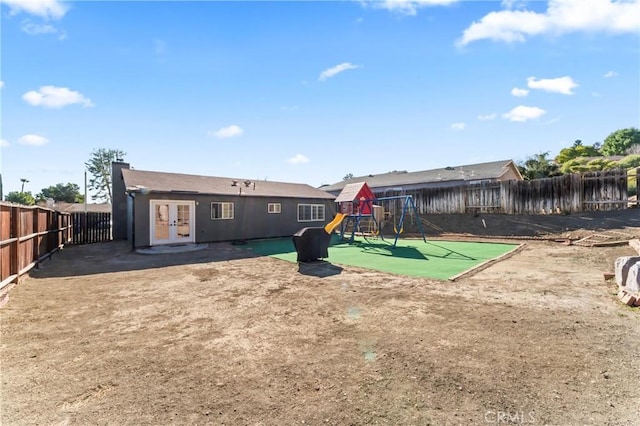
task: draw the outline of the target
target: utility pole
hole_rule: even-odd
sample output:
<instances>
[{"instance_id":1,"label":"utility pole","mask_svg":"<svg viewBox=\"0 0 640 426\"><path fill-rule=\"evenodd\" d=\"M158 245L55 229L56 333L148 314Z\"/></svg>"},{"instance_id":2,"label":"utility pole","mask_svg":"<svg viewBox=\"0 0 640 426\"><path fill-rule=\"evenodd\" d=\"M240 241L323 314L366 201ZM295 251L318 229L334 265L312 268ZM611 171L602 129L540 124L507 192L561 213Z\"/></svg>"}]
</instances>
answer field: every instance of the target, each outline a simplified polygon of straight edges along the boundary
<instances>
[{"instance_id":1,"label":"utility pole","mask_svg":"<svg viewBox=\"0 0 640 426\"><path fill-rule=\"evenodd\" d=\"M88 208L87 203L88 203L87 198L87 172L85 169L84 174L84 208L85 218L87 213Z\"/></svg>"}]
</instances>

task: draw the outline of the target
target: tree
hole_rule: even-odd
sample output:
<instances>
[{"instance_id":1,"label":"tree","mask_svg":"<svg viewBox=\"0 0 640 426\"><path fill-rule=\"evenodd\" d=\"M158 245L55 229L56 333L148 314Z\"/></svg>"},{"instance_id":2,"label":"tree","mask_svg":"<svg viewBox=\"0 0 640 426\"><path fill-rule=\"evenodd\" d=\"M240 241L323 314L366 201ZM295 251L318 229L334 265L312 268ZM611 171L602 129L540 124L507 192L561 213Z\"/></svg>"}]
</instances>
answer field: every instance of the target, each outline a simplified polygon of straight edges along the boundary
<instances>
[{"instance_id":1,"label":"tree","mask_svg":"<svg viewBox=\"0 0 640 426\"><path fill-rule=\"evenodd\" d=\"M13 191L14 192L9 192L5 198L5 201L26 205L35 205L35 200L31 192Z\"/></svg>"},{"instance_id":2,"label":"tree","mask_svg":"<svg viewBox=\"0 0 640 426\"><path fill-rule=\"evenodd\" d=\"M518 167L524 179L527 180L539 179L561 175L558 165L547 158L550 152L544 152L529 157L522 163L518 165Z\"/></svg>"},{"instance_id":3,"label":"tree","mask_svg":"<svg viewBox=\"0 0 640 426\"><path fill-rule=\"evenodd\" d=\"M59 182L57 185L42 189L40 193L36 195L36 200L46 200L50 198L58 202L79 203L84 202L84 196L80 193L80 189L78 185L73 183L68 183L65 185Z\"/></svg>"},{"instance_id":4,"label":"tree","mask_svg":"<svg viewBox=\"0 0 640 426\"><path fill-rule=\"evenodd\" d=\"M24 192L24 187L25 183L29 183L29 180L25 178L22 178L20 179L21 183L21 191L19 192Z\"/></svg>"},{"instance_id":5,"label":"tree","mask_svg":"<svg viewBox=\"0 0 640 426\"><path fill-rule=\"evenodd\" d=\"M605 138L601 151L605 155L624 155L632 152L636 150L640 144L640 131L636 128L632 127L630 128L620 129L615 131Z\"/></svg>"},{"instance_id":6,"label":"tree","mask_svg":"<svg viewBox=\"0 0 640 426\"><path fill-rule=\"evenodd\" d=\"M603 157L599 158L593 159L586 164L588 171L598 171L615 169L617 166L617 162Z\"/></svg>"},{"instance_id":7,"label":"tree","mask_svg":"<svg viewBox=\"0 0 640 426\"><path fill-rule=\"evenodd\" d=\"M581 140L576 140L572 147L562 149L559 153L555 158L555 162L562 165L568 161L572 160L579 157L594 157L602 155L599 149L599 144L589 145L583 145Z\"/></svg>"},{"instance_id":8,"label":"tree","mask_svg":"<svg viewBox=\"0 0 640 426\"><path fill-rule=\"evenodd\" d=\"M589 166L588 168L587 164L590 160L586 157L577 157L567 161L562 164L560 168L560 172L564 174L579 173L583 173L589 171Z\"/></svg>"},{"instance_id":9,"label":"tree","mask_svg":"<svg viewBox=\"0 0 640 426\"><path fill-rule=\"evenodd\" d=\"M625 157L618 161L611 160L604 157L602 157L591 159L584 157L579 157L568 161L561 166L561 172L566 174L573 173L582 173L592 171L598 171L614 169L633 169L640 166L640 154L632 154Z\"/></svg>"},{"instance_id":10,"label":"tree","mask_svg":"<svg viewBox=\"0 0 640 426\"><path fill-rule=\"evenodd\" d=\"M92 200L106 200L110 203L112 202L111 183L112 185L111 167L111 163L118 159L122 159L126 153L118 149L108 149L102 148L100 149L94 149L91 154L89 161L85 163L87 169L93 176L89 182L89 188L95 191L95 194L91 196Z\"/></svg>"},{"instance_id":11,"label":"tree","mask_svg":"<svg viewBox=\"0 0 640 426\"><path fill-rule=\"evenodd\" d=\"M355 176L351 173L347 173L343 178L343 180L348 180L353 178Z\"/></svg>"},{"instance_id":12,"label":"tree","mask_svg":"<svg viewBox=\"0 0 640 426\"><path fill-rule=\"evenodd\" d=\"M640 154L632 154L623 158L617 162L617 166L622 169L628 169L640 167Z\"/></svg>"}]
</instances>

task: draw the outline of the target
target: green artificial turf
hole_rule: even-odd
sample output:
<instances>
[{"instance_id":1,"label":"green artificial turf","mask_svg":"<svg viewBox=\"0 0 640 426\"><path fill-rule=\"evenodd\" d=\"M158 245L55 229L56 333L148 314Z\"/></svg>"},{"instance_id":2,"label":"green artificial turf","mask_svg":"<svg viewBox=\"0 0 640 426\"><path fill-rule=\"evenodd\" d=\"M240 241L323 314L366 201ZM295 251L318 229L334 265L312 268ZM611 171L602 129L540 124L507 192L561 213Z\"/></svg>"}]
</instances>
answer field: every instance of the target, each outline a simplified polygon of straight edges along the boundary
<instances>
[{"instance_id":1,"label":"green artificial turf","mask_svg":"<svg viewBox=\"0 0 640 426\"><path fill-rule=\"evenodd\" d=\"M334 237L330 248L328 261L334 264L354 266L402 275L432 278L445 280L472 268L486 261L497 257L514 249L517 245L509 244L482 242L433 241L417 239L405 240L399 239L395 248L392 246L393 240L367 239L357 238L351 245ZM259 254L271 256L296 263L297 255L291 238L252 241L248 243L247 248Z\"/></svg>"}]
</instances>

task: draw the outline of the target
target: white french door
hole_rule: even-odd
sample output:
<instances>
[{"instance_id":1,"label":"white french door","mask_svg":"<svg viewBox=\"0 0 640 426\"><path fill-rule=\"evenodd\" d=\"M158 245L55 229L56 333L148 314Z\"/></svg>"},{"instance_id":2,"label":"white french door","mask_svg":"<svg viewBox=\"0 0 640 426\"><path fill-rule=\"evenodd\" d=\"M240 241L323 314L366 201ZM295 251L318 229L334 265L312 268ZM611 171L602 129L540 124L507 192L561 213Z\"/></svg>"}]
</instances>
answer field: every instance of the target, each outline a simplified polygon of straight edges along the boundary
<instances>
[{"instance_id":1,"label":"white french door","mask_svg":"<svg viewBox=\"0 0 640 426\"><path fill-rule=\"evenodd\" d=\"M195 214L195 201L150 200L150 205L150 239L151 245L157 245L194 242Z\"/></svg>"}]
</instances>

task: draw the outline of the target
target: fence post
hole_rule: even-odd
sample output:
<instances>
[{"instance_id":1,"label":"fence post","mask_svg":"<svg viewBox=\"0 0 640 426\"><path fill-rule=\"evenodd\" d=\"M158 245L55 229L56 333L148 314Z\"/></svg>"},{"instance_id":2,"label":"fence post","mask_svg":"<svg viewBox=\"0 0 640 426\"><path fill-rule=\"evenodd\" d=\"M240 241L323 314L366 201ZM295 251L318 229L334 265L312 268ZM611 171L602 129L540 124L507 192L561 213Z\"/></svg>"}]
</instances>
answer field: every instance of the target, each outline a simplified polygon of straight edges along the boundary
<instances>
[{"instance_id":1,"label":"fence post","mask_svg":"<svg viewBox=\"0 0 640 426\"><path fill-rule=\"evenodd\" d=\"M67 225L68 227L67 215L56 212L57 223L58 225L58 230L56 240L56 244L59 248L63 243L65 244L67 243L68 235L68 230Z\"/></svg>"},{"instance_id":2,"label":"fence post","mask_svg":"<svg viewBox=\"0 0 640 426\"><path fill-rule=\"evenodd\" d=\"M505 205L505 214L514 214L513 186L515 181L505 181L503 189L505 190L503 196L504 201Z\"/></svg>"},{"instance_id":3,"label":"fence post","mask_svg":"<svg viewBox=\"0 0 640 426\"><path fill-rule=\"evenodd\" d=\"M83 213L84 234L83 243L87 244L90 240L90 236L89 235L90 233L88 213Z\"/></svg>"},{"instance_id":4,"label":"fence post","mask_svg":"<svg viewBox=\"0 0 640 426\"><path fill-rule=\"evenodd\" d=\"M32 232L36 234L32 239L32 259L35 263L35 267L38 268L38 260L40 257L40 249L41 235L39 235L39 211L34 209L35 210L31 210L32 216Z\"/></svg>"},{"instance_id":5,"label":"fence post","mask_svg":"<svg viewBox=\"0 0 640 426\"><path fill-rule=\"evenodd\" d=\"M578 208L577 212L584 212L585 210L585 205L584 203L585 199L584 188L585 190L584 180L584 176L585 175L581 174L579 179L578 186L579 187L577 192L578 198L578 204L577 208Z\"/></svg>"},{"instance_id":6,"label":"fence post","mask_svg":"<svg viewBox=\"0 0 640 426\"><path fill-rule=\"evenodd\" d=\"M21 235L20 228L20 217L19 219L20 207L10 207L11 228L10 235L11 238L15 238L15 241L10 243L12 250L10 247L10 270L9 275L11 276L16 275L15 282L19 281L18 280L19 274L19 254L20 244L19 239Z\"/></svg>"}]
</instances>

